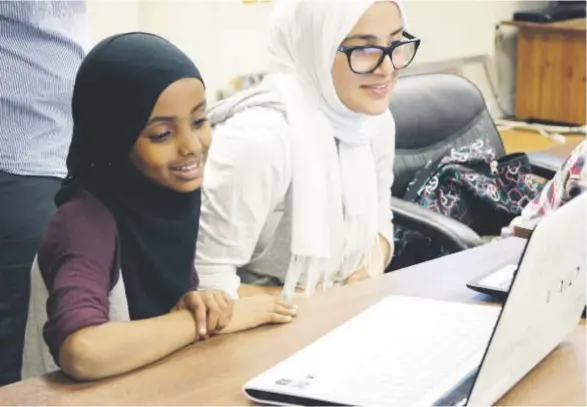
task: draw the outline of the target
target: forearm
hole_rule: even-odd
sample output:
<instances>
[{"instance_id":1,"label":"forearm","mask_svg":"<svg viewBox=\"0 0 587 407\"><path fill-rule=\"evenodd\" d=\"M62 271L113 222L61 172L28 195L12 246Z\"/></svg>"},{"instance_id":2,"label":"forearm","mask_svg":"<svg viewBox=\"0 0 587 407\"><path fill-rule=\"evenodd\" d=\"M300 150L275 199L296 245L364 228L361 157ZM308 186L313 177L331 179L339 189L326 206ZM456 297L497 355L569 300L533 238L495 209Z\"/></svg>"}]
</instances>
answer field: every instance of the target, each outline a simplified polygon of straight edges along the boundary
<instances>
[{"instance_id":1,"label":"forearm","mask_svg":"<svg viewBox=\"0 0 587 407\"><path fill-rule=\"evenodd\" d=\"M59 358L61 367L65 373L79 380L94 380L125 373L154 362L186 346L194 341L196 337L196 325L192 314L185 310L170 313L159 317L129 322L109 322L102 325L85 328L69 336L61 346Z\"/></svg>"},{"instance_id":2,"label":"forearm","mask_svg":"<svg viewBox=\"0 0 587 407\"><path fill-rule=\"evenodd\" d=\"M266 294L273 295L279 295L282 289L282 286L265 286L246 284L241 284L238 291L240 298L261 295Z\"/></svg>"}]
</instances>

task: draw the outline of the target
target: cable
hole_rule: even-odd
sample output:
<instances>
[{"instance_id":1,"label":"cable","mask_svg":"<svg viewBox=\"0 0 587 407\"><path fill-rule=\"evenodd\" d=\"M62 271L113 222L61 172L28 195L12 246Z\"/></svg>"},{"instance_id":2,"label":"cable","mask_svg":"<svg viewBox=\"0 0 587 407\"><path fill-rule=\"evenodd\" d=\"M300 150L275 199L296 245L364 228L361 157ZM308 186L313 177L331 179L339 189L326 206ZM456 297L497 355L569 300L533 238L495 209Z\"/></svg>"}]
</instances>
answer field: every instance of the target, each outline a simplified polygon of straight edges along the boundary
<instances>
[{"instance_id":1,"label":"cable","mask_svg":"<svg viewBox=\"0 0 587 407\"><path fill-rule=\"evenodd\" d=\"M496 105L499 110L502 117L506 117L505 116L506 109L500 104L500 96L490 74L488 65L490 60L487 56L482 64L483 70L489 85L491 93L495 101ZM499 35L500 24L497 24L496 27L494 41L495 50L494 51L494 58L496 61L496 66L497 64L498 52L497 52L500 47ZM498 83L500 78L497 78ZM496 75L499 75L498 71Z\"/></svg>"},{"instance_id":2,"label":"cable","mask_svg":"<svg viewBox=\"0 0 587 407\"><path fill-rule=\"evenodd\" d=\"M579 134L586 135L587 126L573 126L571 127L563 126L541 125L543 124L530 123L519 121L496 119L494 122L499 131L514 129L534 131L545 137L549 138L561 144L565 144L567 140L564 134Z\"/></svg>"}]
</instances>

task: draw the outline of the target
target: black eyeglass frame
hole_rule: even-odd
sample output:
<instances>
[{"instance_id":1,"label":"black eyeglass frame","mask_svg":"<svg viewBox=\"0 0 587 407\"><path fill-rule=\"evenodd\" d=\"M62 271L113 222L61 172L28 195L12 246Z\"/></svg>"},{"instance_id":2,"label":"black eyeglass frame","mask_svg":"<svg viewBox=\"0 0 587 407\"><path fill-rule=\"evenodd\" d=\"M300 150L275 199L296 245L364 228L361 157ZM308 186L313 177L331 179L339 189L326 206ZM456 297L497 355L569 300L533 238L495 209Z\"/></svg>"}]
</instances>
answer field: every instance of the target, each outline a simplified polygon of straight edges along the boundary
<instances>
[{"instance_id":1,"label":"black eyeglass frame","mask_svg":"<svg viewBox=\"0 0 587 407\"><path fill-rule=\"evenodd\" d=\"M385 57L388 56L395 70L403 69L410 65L414 58L420 45L421 40L417 38L405 31L404 30L403 35L408 40L404 41L394 41L390 46L386 47L373 45L351 46L339 46L337 51L346 55L349 68L356 74L371 74L381 66ZM355 71L352 66L351 59L351 55L353 51L363 49L378 49L383 51L379 60L373 69L368 71L362 72ZM400 68L396 67L394 63L392 54L395 49L403 45L413 43L414 43L414 53L410 61Z\"/></svg>"}]
</instances>

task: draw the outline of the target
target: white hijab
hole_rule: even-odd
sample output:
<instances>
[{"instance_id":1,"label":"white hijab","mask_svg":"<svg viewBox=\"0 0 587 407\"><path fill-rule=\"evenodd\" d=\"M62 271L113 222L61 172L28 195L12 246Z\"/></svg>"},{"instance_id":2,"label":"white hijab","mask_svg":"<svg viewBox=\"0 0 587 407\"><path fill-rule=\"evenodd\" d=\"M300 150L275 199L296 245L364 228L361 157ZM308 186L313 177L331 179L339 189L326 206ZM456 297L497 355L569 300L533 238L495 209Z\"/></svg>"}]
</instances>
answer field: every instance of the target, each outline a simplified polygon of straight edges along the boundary
<instances>
[{"instance_id":1,"label":"white hijab","mask_svg":"<svg viewBox=\"0 0 587 407\"><path fill-rule=\"evenodd\" d=\"M285 299L291 298L297 285L305 286L307 296L311 294L319 282L326 290L332 283L341 282L354 271L363 267L370 271L382 266L382 259L372 259L372 249L378 246L377 178L371 140L383 132L393 138L394 124L389 110L378 116L370 116L350 111L338 98L333 82L331 71L338 47L374 0L278 0L272 17L269 39L269 51L272 75L267 79L274 85L285 107L292 135L292 231L291 248L292 256L284 287Z\"/></svg>"}]
</instances>

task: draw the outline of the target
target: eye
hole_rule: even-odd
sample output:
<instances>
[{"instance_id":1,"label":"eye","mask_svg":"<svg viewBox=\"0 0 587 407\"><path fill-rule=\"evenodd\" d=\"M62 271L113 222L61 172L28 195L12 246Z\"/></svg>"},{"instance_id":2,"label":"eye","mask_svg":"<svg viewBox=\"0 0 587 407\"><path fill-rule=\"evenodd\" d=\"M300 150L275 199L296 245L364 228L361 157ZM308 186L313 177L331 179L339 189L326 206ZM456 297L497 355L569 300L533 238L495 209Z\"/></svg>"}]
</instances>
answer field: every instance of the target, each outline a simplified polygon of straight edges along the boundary
<instances>
[{"instance_id":1,"label":"eye","mask_svg":"<svg viewBox=\"0 0 587 407\"><path fill-rule=\"evenodd\" d=\"M149 139L154 142L162 142L166 140L171 136L172 132L168 130L162 133L156 134L152 134L148 136Z\"/></svg>"},{"instance_id":2,"label":"eye","mask_svg":"<svg viewBox=\"0 0 587 407\"><path fill-rule=\"evenodd\" d=\"M381 50L377 48L371 47L367 47L363 48L360 48L355 50L356 53L360 55L376 55L380 54Z\"/></svg>"},{"instance_id":3,"label":"eye","mask_svg":"<svg viewBox=\"0 0 587 407\"><path fill-rule=\"evenodd\" d=\"M204 126L204 124L209 120L206 118L200 118L202 119L197 119L192 122L193 126L195 129L199 129Z\"/></svg>"}]
</instances>

